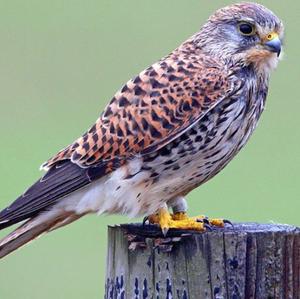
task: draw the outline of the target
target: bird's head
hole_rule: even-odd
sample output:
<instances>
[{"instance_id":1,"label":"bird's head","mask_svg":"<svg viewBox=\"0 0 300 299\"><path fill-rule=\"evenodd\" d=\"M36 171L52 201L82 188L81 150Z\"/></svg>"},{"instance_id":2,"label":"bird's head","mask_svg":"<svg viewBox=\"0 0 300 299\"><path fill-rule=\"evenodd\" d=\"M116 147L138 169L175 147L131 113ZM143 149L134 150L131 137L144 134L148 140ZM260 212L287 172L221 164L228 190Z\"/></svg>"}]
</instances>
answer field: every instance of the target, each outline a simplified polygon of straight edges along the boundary
<instances>
[{"instance_id":1,"label":"bird's head","mask_svg":"<svg viewBox=\"0 0 300 299\"><path fill-rule=\"evenodd\" d=\"M220 9L213 14L202 28L199 33L194 36L194 40L199 48L209 54L225 60L235 62L245 66L253 65L257 70L268 72L276 67L282 50L282 42L284 29L281 20L271 11L260 4L252 3L239 3Z\"/></svg>"}]
</instances>

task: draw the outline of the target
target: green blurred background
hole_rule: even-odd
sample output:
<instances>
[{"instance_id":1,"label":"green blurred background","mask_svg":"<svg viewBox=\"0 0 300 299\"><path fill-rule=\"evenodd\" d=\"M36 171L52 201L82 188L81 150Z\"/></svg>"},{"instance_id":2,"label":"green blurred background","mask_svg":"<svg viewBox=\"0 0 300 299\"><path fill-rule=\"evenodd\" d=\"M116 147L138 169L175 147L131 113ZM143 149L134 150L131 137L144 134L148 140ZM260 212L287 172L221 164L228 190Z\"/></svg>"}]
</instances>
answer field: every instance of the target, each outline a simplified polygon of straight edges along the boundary
<instances>
[{"instance_id":1,"label":"green blurred background","mask_svg":"<svg viewBox=\"0 0 300 299\"><path fill-rule=\"evenodd\" d=\"M130 0L115 1L44 0L12 1L0 0L0 132L1 140L0 163L0 206L4 207L13 200L41 175L37 169L42 162L83 133L94 121L106 103L123 83L153 62L165 55L197 30L213 11L232 1L168 0L154 0L150 1ZM237 221L279 222L300 225L300 209L299 162L300 131L299 64L300 41L299 37L300 1L275 1L260 1L277 13L284 21L286 28L286 54L278 69L272 77L267 107L258 129L249 143L237 158L215 179L194 191L188 196L191 213L204 212L208 215L224 217ZM102 298L105 272L107 225L130 221L126 217L114 216L90 216L42 238L0 261L0 298L44 299L51 298Z\"/></svg>"}]
</instances>

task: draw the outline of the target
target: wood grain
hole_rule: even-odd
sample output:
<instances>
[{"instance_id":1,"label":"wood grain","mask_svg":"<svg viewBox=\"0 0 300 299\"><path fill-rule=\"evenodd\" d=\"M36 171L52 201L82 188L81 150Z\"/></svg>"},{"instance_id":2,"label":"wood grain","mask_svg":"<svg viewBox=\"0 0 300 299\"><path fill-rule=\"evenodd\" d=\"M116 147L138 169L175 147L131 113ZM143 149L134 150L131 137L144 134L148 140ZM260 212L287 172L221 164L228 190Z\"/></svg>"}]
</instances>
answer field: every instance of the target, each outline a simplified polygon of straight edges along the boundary
<instances>
[{"instance_id":1,"label":"wood grain","mask_svg":"<svg viewBox=\"0 0 300 299\"><path fill-rule=\"evenodd\" d=\"M213 229L204 233L176 230L169 230L167 237L163 237L159 229L152 225L143 226L139 224L131 224L112 227L108 228L108 247L105 292L105 299L144 299L148 298L159 299L287 299L300 299L300 229L294 226L274 224L239 223L222 229Z\"/></svg>"}]
</instances>

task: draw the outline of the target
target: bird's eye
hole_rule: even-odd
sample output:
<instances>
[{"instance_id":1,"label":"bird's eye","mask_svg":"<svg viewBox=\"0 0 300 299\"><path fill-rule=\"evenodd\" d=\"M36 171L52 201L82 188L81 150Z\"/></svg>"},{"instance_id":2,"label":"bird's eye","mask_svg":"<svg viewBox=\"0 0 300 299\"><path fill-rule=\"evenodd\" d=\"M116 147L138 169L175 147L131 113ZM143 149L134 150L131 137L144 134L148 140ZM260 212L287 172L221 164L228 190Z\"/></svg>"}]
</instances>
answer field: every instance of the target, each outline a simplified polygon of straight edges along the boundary
<instances>
[{"instance_id":1,"label":"bird's eye","mask_svg":"<svg viewBox=\"0 0 300 299\"><path fill-rule=\"evenodd\" d=\"M255 29L254 25L253 25L249 23L243 23L245 22L238 24L238 29L240 33L247 36L251 36L251 35L255 34Z\"/></svg>"}]
</instances>

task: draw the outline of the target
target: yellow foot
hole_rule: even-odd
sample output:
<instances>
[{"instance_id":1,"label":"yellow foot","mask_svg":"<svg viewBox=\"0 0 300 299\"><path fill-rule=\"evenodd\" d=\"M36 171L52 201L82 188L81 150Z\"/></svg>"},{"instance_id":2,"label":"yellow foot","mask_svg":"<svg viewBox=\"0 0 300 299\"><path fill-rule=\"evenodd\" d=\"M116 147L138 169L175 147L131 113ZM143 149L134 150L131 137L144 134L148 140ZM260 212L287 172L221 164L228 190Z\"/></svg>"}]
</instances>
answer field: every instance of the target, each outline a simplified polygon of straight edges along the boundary
<instances>
[{"instance_id":1,"label":"yellow foot","mask_svg":"<svg viewBox=\"0 0 300 299\"><path fill-rule=\"evenodd\" d=\"M164 235L166 235L169 229L172 228L191 230L205 231L205 224L202 222L197 221L197 220L186 217L181 219L173 219L174 215L171 215L167 209L168 208L160 208L157 214L151 215L148 218L149 222L153 224L158 224L161 228Z\"/></svg>"},{"instance_id":2,"label":"yellow foot","mask_svg":"<svg viewBox=\"0 0 300 299\"><path fill-rule=\"evenodd\" d=\"M170 214L167 208L162 208L157 212L159 213L148 216L147 219L150 223L154 224L158 224L161 228L164 235L166 235L169 229L172 228L191 230L205 231L206 227L213 226L224 227L225 223L230 223L229 221L221 219L209 219L203 215L195 217L188 217L185 212L181 212L173 214Z\"/></svg>"},{"instance_id":3,"label":"yellow foot","mask_svg":"<svg viewBox=\"0 0 300 299\"><path fill-rule=\"evenodd\" d=\"M188 217L186 213L184 212L180 212L176 213L171 215L171 216L173 220L179 220L190 219L195 221L202 222L208 225L219 227L224 227L225 225L225 223L227 223L231 224L231 222L227 220L223 219L213 218L209 218L203 215L201 215L194 217Z\"/></svg>"}]
</instances>

